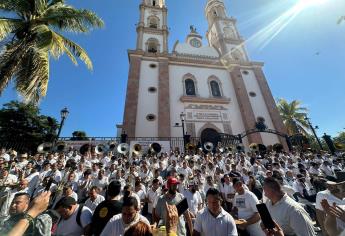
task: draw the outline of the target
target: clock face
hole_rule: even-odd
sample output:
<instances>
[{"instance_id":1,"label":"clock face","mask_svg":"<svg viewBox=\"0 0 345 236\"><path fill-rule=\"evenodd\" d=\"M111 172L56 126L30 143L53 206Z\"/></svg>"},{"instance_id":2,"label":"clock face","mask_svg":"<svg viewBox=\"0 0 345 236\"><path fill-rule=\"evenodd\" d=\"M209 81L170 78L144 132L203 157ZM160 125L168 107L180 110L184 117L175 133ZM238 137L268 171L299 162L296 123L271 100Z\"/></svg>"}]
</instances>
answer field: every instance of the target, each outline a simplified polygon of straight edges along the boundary
<instances>
[{"instance_id":1,"label":"clock face","mask_svg":"<svg viewBox=\"0 0 345 236\"><path fill-rule=\"evenodd\" d=\"M190 41L190 45L194 47L199 48L202 46L201 42L197 39L193 38L195 39L193 39Z\"/></svg>"}]
</instances>

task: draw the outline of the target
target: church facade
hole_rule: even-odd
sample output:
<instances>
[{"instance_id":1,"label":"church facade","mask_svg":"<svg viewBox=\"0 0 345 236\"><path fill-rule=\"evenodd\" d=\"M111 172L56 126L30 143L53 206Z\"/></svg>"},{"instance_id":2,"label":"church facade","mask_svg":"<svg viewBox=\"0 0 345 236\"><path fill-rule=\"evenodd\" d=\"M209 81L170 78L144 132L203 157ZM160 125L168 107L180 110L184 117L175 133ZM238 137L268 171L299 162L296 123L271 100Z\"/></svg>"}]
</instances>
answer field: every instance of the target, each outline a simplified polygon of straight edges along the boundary
<instances>
[{"instance_id":1,"label":"church facade","mask_svg":"<svg viewBox=\"0 0 345 236\"><path fill-rule=\"evenodd\" d=\"M180 114L184 114L185 132L195 138L212 133L239 134L254 128L258 121L264 122L267 128L284 133L286 131L262 69L263 63L249 60L243 41L236 27L236 20L227 15L225 6L222 0L208 0L205 9L205 15L208 22L208 30L206 34L208 45L203 45L202 37L192 25L189 34L183 42L176 42L172 50L168 50L169 30L167 20L168 10L164 0L143 0L140 6L140 19L137 25L137 42L136 49L128 51L130 65L122 130L130 137L182 137L181 128L176 127L176 123L182 124ZM284 139L274 134L262 133L255 133L248 136L243 140L245 144L258 143L269 145L277 143L284 143Z\"/></svg>"}]
</instances>

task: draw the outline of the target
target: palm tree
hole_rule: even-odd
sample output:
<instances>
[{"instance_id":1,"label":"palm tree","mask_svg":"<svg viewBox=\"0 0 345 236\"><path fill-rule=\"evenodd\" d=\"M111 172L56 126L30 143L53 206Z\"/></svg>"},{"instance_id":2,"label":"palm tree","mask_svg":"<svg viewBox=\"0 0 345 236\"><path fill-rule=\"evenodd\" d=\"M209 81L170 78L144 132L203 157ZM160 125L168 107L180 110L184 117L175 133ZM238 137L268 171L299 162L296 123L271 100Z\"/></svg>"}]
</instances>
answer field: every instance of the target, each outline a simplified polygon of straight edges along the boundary
<instances>
[{"instance_id":1,"label":"palm tree","mask_svg":"<svg viewBox=\"0 0 345 236\"><path fill-rule=\"evenodd\" d=\"M307 108L303 107L301 107L301 102L296 100L294 100L290 103L284 99L278 99L277 104L278 109L283 120L284 124L286 127L289 135L293 135L298 133L307 134L309 130L309 126L305 118L307 114Z\"/></svg>"},{"instance_id":2,"label":"palm tree","mask_svg":"<svg viewBox=\"0 0 345 236\"><path fill-rule=\"evenodd\" d=\"M37 102L46 95L48 86L49 76L49 62L50 56L57 59L65 53L72 61L77 66L77 58L84 62L89 70L93 69L92 62L84 49L74 42L63 36L62 32L85 33L93 29L103 27L104 23L96 14L88 10L81 9L77 9L65 4L65 0L0 0L0 11L4 12L5 17L0 17L0 40L2 47L0 54L0 93L2 93L12 79L16 89L24 98L28 102Z\"/></svg>"}]
</instances>

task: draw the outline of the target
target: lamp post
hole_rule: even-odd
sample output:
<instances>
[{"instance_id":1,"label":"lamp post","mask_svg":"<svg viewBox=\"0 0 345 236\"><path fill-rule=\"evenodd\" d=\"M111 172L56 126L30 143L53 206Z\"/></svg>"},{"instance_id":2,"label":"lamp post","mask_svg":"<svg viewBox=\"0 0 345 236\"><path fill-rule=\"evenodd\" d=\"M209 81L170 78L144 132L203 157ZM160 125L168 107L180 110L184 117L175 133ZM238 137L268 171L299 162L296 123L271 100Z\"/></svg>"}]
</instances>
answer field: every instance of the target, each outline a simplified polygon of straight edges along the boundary
<instances>
[{"instance_id":1,"label":"lamp post","mask_svg":"<svg viewBox=\"0 0 345 236\"><path fill-rule=\"evenodd\" d=\"M306 120L316 139L321 150L324 150L319 138L318 137L315 130L316 129L320 128L317 126L314 127L311 122L310 120L311 119L306 116L304 119Z\"/></svg>"},{"instance_id":2,"label":"lamp post","mask_svg":"<svg viewBox=\"0 0 345 236\"><path fill-rule=\"evenodd\" d=\"M179 123L175 123L174 127L182 127L183 134L182 138L183 136L183 140L184 152L186 152L186 147L185 132L185 118L186 116L182 111L180 115L181 125Z\"/></svg>"},{"instance_id":3,"label":"lamp post","mask_svg":"<svg viewBox=\"0 0 345 236\"><path fill-rule=\"evenodd\" d=\"M56 141L59 139L63 125L64 125L64 122L67 117L69 113L68 109L66 107L60 111L61 117L61 121L58 132L56 139Z\"/></svg>"}]
</instances>

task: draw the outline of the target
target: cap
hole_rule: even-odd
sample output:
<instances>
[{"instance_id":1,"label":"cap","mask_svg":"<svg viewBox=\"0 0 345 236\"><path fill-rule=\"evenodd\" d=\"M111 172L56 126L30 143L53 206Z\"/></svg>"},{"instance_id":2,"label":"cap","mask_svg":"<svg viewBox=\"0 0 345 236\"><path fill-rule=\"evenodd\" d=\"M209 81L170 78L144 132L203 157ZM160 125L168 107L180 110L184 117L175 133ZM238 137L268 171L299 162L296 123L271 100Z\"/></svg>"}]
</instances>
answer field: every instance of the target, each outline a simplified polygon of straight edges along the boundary
<instances>
[{"instance_id":1,"label":"cap","mask_svg":"<svg viewBox=\"0 0 345 236\"><path fill-rule=\"evenodd\" d=\"M170 178L169 177L167 181L167 185L168 189L171 185L176 185L181 183L176 179L177 178L171 177Z\"/></svg>"}]
</instances>

